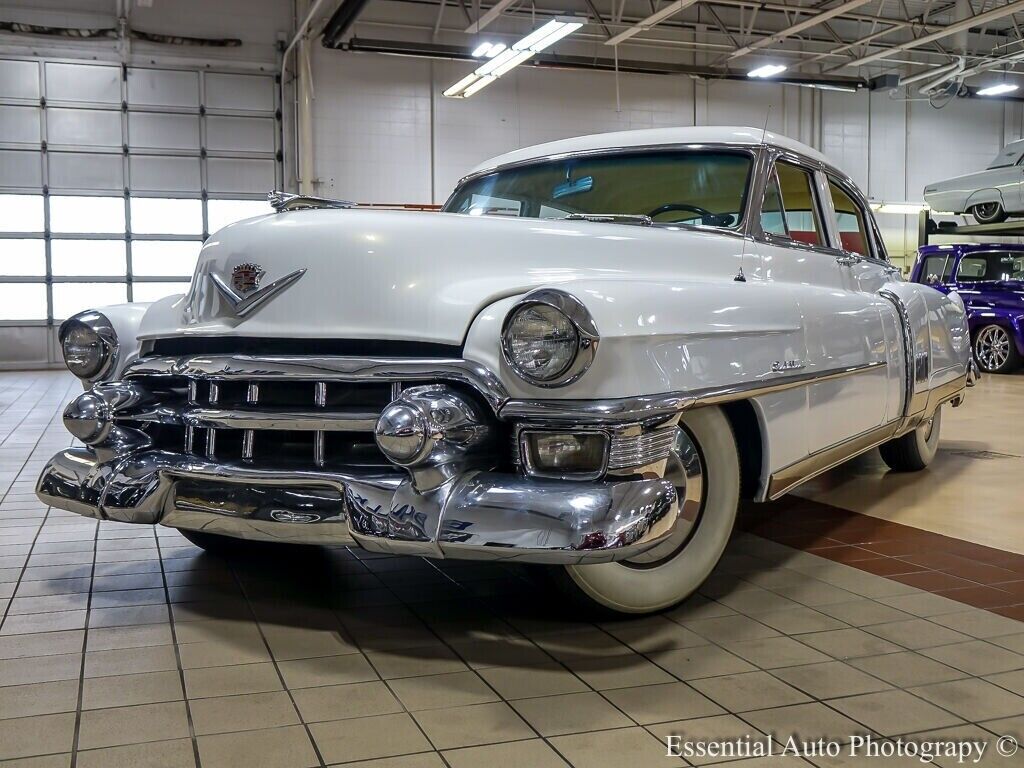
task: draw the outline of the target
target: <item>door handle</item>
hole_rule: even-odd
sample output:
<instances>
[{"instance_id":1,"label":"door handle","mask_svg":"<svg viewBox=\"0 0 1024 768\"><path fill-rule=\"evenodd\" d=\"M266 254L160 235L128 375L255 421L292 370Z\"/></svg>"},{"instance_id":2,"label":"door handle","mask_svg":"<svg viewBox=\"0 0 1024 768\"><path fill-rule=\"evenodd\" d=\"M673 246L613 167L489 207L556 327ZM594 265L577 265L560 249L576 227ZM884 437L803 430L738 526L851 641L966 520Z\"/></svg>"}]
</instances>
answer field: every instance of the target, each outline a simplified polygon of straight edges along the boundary
<instances>
[{"instance_id":1,"label":"door handle","mask_svg":"<svg viewBox=\"0 0 1024 768\"><path fill-rule=\"evenodd\" d=\"M862 261L861 257L853 254L841 254L836 257L837 264L844 266L852 266Z\"/></svg>"}]
</instances>

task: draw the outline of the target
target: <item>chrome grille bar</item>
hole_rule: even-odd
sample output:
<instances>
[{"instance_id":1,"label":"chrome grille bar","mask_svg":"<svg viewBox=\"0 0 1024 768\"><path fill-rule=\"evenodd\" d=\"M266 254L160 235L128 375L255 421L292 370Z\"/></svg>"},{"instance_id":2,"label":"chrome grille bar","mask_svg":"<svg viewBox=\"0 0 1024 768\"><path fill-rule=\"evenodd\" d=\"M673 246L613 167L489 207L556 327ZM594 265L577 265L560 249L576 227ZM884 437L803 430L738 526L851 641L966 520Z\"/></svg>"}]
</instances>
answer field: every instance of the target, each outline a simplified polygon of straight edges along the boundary
<instances>
[{"instance_id":1,"label":"chrome grille bar","mask_svg":"<svg viewBox=\"0 0 1024 768\"><path fill-rule=\"evenodd\" d=\"M317 429L314 440L314 460L317 467L323 467L325 462L326 446L326 432L322 429ZM315 383L314 396L314 403L317 408L322 409L326 407L327 399L327 382L320 381Z\"/></svg>"},{"instance_id":2,"label":"chrome grille bar","mask_svg":"<svg viewBox=\"0 0 1024 768\"><path fill-rule=\"evenodd\" d=\"M184 449L185 453L192 453L194 446L194 428L191 426L186 426ZM187 397L189 404L194 405L198 403L198 383L193 380L188 382L188 392Z\"/></svg>"},{"instance_id":3,"label":"chrome grille bar","mask_svg":"<svg viewBox=\"0 0 1024 768\"><path fill-rule=\"evenodd\" d=\"M254 452L254 447L255 431L251 428L247 428L243 434L242 455L243 460L248 461L252 460ZM255 382L250 382L247 387L246 397L246 401L249 405L253 406L257 404L259 399L259 384Z\"/></svg>"},{"instance_id":4,"label":"chrome grille bar","mask_svg":"<svg viewBox=\"0 0 1024 768\"><path fill-rule=\"evenodd\" d=\"M216 429L211 427L207 432L207 440L206 453L207 457L211 459L215 457L216 438ZM219 397L219 386L217 382L211 381L209 387L209 396L208 400L211 405L215 405L218 401Z\"/></svg>"}]
</instances>

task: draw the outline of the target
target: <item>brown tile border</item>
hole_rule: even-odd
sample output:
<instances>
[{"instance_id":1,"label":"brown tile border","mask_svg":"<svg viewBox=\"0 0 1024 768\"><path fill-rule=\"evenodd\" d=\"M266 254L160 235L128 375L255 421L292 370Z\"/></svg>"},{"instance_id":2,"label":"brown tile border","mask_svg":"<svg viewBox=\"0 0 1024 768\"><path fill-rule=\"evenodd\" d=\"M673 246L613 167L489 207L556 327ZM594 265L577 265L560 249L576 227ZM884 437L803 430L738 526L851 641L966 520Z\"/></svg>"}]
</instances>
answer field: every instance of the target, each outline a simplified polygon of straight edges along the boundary
<instances>
[{"instance_id":1,"label":"brown tile border","mask_svg":"<svg viewBox=\"0 0 1024 768\"><path fill-rule=\"evenodd\" d=\"M881 519L800 497L788 496L776 502L764 505L747 504L741 508L737 529L837 562L978 608L1024 621L1024 556Z\"/></svg>"}]
</instances>

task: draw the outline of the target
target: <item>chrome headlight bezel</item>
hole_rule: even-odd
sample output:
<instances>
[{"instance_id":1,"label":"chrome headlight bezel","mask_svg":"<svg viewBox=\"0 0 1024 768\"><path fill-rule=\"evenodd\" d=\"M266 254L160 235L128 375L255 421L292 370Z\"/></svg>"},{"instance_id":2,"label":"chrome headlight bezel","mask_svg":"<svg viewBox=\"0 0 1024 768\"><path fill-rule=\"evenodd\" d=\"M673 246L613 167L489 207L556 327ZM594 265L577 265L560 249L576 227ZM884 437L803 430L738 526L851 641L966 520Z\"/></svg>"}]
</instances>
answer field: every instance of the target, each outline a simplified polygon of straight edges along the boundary
<instances>
[{"instance_id":1,"label":"chrome headlight bezel","mask_svg":"<svg viewBox=\"0 0 1024 768\"><path fill-rule=\"evenodd\" d=\"M593 317L582 302L570 293L556 289L538 289L526 295L512 306L506 315L501 329L502 351L505 362L521 379L534 386L542 388L555 388L573 383L586 373L595 359L600 340L600 336ZM519 312L538 305L549 307L564 316L573 327L576 335L576 344L574 357L567 367L547 379L539 377L524 369L515 358L512 346L512 325Z\"/></svg>"},{"instance_id":2,"label":"chrome headlight bezel","mask_svg":"<svg viewBox=\"0 0 1024 768\"><path fill-rule=\"evenodd\" d=\"M79 379L86 382L96 382L108 373L116 360L119 347L117 336L112 324L104 314L95 310L86 310L70 317L61 324L57 335L61 346L62 358L67 368ZM69 364L65 352L65 341L72 330L84 328L95 336L101 355L98 365L89 370L77 370Z\"/></svg>"}]
</instances>

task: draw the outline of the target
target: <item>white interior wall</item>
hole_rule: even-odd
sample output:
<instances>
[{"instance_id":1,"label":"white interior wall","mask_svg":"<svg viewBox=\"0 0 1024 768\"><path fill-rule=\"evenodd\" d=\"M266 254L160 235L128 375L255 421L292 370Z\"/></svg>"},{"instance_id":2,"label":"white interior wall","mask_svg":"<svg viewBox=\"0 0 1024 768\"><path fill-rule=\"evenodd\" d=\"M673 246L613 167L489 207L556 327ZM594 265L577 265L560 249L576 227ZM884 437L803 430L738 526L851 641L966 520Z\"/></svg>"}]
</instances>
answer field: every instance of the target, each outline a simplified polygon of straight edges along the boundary
<instances>
[{"instance_id":1,"label":"white interior wall","mask_svg":"<svg viewBox=\"0 0 1024 768\"><path fill-rule=\"evenodd\" d=\"M922 202L925 183L983 168L1004 143L1024 135L1024 110L1015 102L958 99L938 110L925 101L892 100L887 92L843 93L776 84L724 80L707 82L680 76L620 74L618 111L613 73L521 67L466 101L443 98L440 92L467 73L468 63L314 49L316 167L322 193L363 202L443 203L456 181L478 163L508 150L559 138L595 132L676 125L764 125L819 148L854 179L872 200ZM901 263L914 256L917 237L917 218L883 213L878 218L891 255Z\"/></svg>"}]
</instances>

